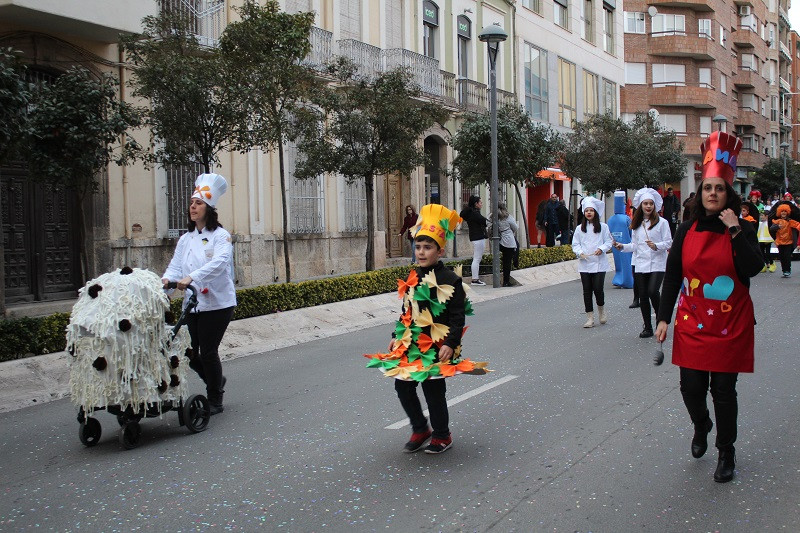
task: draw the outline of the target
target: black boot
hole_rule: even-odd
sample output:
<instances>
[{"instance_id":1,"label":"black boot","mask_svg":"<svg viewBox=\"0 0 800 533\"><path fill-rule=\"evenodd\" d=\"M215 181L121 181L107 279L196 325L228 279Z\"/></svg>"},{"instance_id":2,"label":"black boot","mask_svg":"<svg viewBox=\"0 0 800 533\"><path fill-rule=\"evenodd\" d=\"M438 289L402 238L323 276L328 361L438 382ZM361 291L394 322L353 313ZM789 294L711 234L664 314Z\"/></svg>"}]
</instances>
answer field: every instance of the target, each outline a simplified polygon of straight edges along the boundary
<instances>
[{"instance_id":1,"label":"black boot","mask_svg":"<svg viewBox=\"0 0 800 533\"><path fill-rule=\"evenodd\" d=\"M729 449L720 449L718 464L714 476L714 481L720 483L727 483L733 479L735 470L735 449L731 445Z\"/></svg>"},{"instance_id":2,"label":"black boot","mask_svg":"<svg viewBox=\"0 0 800 533\"><path fill-rule=\"evenodd\" d=\"M640 338L649 338L654 336L652 326L645 325L642 331L639 335Z\"/></svg>"},{"instance_id":3,"label":"black boot","mask_svg":"<svg viewBox=\"0 0 800 533\"><path fill-rule=\"evenodd\" d=\"M701 458L706 452L708 447L707 436L713 427L713 423L709 416L706 421L698 425L695 425L695 432L691 444L691 453L694 458Z\"/></svg>"},{"instance_id":4,"label":"black boot","mask_svg":"<svg viewBox=\"0 0 800 533\"><path fill-rule=\"evenodd\" d=\"M634 297L632 304L629 305L629 308L639 308L640 306L640 302L638 297Z\"/></svg>"}]
</instances>

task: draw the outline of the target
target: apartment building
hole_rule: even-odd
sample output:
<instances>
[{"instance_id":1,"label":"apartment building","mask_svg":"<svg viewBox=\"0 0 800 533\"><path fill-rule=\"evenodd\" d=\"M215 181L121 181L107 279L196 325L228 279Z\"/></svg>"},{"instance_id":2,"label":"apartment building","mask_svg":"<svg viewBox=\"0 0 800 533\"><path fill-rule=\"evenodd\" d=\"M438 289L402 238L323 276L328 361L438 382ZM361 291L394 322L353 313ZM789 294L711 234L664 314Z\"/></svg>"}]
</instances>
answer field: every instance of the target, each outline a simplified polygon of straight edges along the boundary
<instances>
[{"instance_id":1,"label":"apartment building","mask_svg":"<svg viewBox=\"0 0 800 533\"><path fill-rule=\"evenodd\" d=\"M797 45L800 44L800 35L795 30L791 30L789 34L790 38L790 50L792 55L791 76L790 82L791 88L789 111L791 119L791 136L790 148L785 157L790 158L795 162L800 160L800 120L798 120L800 105L800 50Z\"/></svg>"},{"instance_id":2,"label":"apartment building","mask_svg":"<svg viewBox=\"0 0 800 533\"><path fill-rule=\"evenodd\" d=\"M736 185L741 192L747 192L750 180L749 173L762 166L779 142L777 126L781 100L777 97L781 75L778 58L783 56L774 17L779 11L775 3L769 5L763 1L688 0L684 2L631 0L625 4L625 87L622 92L621 107L624 118L639 112L652 112L662 125L677 132L689 159L685 177L678 183L652 184L664 187L671 186L682 197L695 189L701 170L700 143L713 129L734 132L743 140L744 146L738 160ZM720 116L725 119L715 122L714 118Z\"/></svg>"},{"instance_id":3,"label":"apartment building","mask_svg":"<svg viewBox=\"0 0 800 533\"><path fill-rule=\"evenodd\" d=\"M516 87L520 100L534 119L550 125L560 132L570 132L574 121L582 121L590 114L609 113L618 117L620 106L620 88L624 82L623 19L622 4L612 0L524 0L517 2L516 22L517 76ZM562 173L547 173L552 178L550 183L527 189L527 207L535 214L538 204L554 192L564 199L573 213L576 208L578 196L582 191L579 183L571 183ZM535 234L532 216L529 220L531 234Z\"/></svg>"}]
</instances>

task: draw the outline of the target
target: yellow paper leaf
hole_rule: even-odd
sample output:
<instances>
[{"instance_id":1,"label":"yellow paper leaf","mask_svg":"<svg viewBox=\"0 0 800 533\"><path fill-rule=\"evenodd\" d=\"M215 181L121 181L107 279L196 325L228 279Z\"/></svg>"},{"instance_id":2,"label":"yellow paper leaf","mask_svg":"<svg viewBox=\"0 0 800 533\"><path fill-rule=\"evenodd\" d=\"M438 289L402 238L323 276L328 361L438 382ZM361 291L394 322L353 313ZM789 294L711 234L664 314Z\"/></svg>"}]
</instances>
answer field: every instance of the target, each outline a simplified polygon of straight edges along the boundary
<instances>
[{"instance_id":1,"label":"yellow paper leaf","mask_svg":"<svg viewBox=\"0 0 800 533\"><path fill-rule=\"evenodd\" d=\"M462 275L463 270L463 266L464 265L460 264L456 266L455 265L454 270L455 274L459 276L457 277L463 277L463 273Z\"/></svg>"},{"instance_id":2,"label":"yellow paper leaf","mask_svg":"<svg viewBox=\"0 0 800 533\"><path fill-rule=\"evenodd\" d=\"M418 315L414 322L421 327L425 327L429 326L433 324L433 319L429 309L425 309L420 312L418 309Z\"/></svg>"},{"instance_id":3,"label":"yellow paper leaf","mask_svg":"<svg viewBox=\"0 0 800 533\"><path fill-rule=\"evenodd\" d=\"M437 342L445 338L449 332L449 327L443 324L433 323L431 326L430 335L434 342Z\"/></svg>"},{"instance_id":4,"label":"yellow paper leaf","mask_svg":"<svg viewBox=\"0 0 800 533\"><path fill-rule=\"evenodd\" d=\"M447 284L442 284L437 287L437 300L441 303L445 303L453 294L454 290L454 286Z\"/></svg>"},{"instance_id":5,"label":"yellow paper leaf","mask_svg":"<svg viewBox=\"0 0 800 533\"><path fill-rule=\"evenodd\" d=\"M402 344L408 348L410 346L412 339L412 334L410 329L406 328L404 333L402 337L398 339L396 339L396 342L398 342Z\"/></svg>"}]
</instances>

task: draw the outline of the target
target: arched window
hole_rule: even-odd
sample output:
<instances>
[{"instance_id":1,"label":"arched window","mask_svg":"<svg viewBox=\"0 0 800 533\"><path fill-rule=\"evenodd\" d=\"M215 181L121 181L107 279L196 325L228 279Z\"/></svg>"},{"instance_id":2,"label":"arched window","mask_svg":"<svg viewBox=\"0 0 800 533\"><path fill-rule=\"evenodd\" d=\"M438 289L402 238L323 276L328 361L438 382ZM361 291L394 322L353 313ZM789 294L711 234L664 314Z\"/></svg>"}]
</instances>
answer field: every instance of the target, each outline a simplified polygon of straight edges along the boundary
<instances>
[{"instance_id":1,"label":"arched window","mask_svg":"<svg viewBox=\"0 0 800 533\"><path fill-rule=\"evenodd\" d=\"M425 0L423 3L423 54L434 59L437 57L437 49L436 42L438 37L439 17L439 8L432 0Z\"/></svg>"}]
</instances>

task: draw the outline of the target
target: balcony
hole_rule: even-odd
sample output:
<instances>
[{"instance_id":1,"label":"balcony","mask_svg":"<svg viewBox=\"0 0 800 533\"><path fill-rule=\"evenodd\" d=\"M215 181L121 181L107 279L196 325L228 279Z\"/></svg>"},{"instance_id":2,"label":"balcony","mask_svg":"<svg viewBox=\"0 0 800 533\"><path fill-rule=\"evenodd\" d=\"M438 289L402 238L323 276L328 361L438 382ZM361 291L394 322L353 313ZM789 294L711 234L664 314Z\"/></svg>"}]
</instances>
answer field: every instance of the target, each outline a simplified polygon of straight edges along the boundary
<instances>
[{"instance_id":1,"label":"balcony","mask_svg":"<svg viewBox=\"0 0 800 533\"><path fill-rule=\"evenodd\" d=\"M736 32L733 32L730 37L734 45L740 48L753 48L761 44L766 44L757 32L751 25L741 24Z\"/></svg>"},{"instance_id":2,"label":"balcony","mask_svg":"<svg viewBox=\"0 0 800 533\"><path fill-rule=\"evenodd\" d=\"M790 63L792 62L792 58L791 53L789 48L786 44L781 41L779 43L779 50L782 55L783 55L783 59L784 59Z\"/></svg>"},{"instance_id":3,"label":"balcony","mask_svg":"<svg viewBox=\"0 0 800 533\"><path fill-rule=\"evenodd\" d=\"M141 31L141 21L144 17L157 14L158 8L156 2L121 0L0 0L0 20L26 27L32 30L48 33L66 34L94 41L113 43L118 41L120 33L135 33Z\"/></svg>"},{"instance_id":4,"label":"balcony","mask_svg":"<svg viewBox=\"0 0 800 533\"><path fill-rule=\"evenodd\" d=\"M520 104L516 97L514 93L498 89L497 92L497 108L508 105L515 106L519 106ZM489 90L487 87L487 103L489 96Z\"/></svg>"},{"instance_id":5,"label":"balcony","mask_svg":"<svg viewBox=\"0 0 800 533\"><path fill-rule=\"evenodd\" d=\"M406 69L411 75L413 82L418 85L423 93L428 96L438 97L442 97L442 76L439 67L439 61L424 55L405 49L389 49L382 52L384 69L388 71L398 68Z\"/></svg>"},{"instance_id":6,"label":"balcony","mask_svg":"<svg viewBox=\"0 0 800 533\"><path fill-rule=\"evenodd\" d=\"M465 111L480 113L485 112L488 108L488 93L486 85L473 80L465 79L456 79L456 86L458 98L458 103L460 108Z\"/></svg>"},{"instance_id":7,"label":"balcony","mask_svg":"<svg viewBox=\"0 0 800 533\"><path fill-rule=\"evenodd\" d=\"M719 47L713 38L705 33L693 34L670 32L651 33L648 37L647 48L648 53L655 56L692 58L698 60L711 60L715 59L714 52L718 52Z\"/></svg>"},{"instance_id":8,"label":"balcony","mask_svg":"<svg viewBox=\"0 0 800 533\"><path fill-rule=\"evenodd\" d=\"M161 12L169 12L183 15L193 21L195 36L201 46L214 47L218 45L220 37L227 23L224 0L158 0Z\"/></svg>"},{"instance_id":9,"label":"balcony","mask_svg":"<svg viewBox=\"0 0 800 533\"><path fill-rule=\"evenodd\" d=\"M337 41L339 54L347 58L356 65L356 76L366 79L372 79L382 72L382 58L381 49L363 42L351 39L347 39Z\"/></svg>"},{"instance_id":10,"label":"balcony","mask_svg":"<svg viewBox=\"0 0 800 533\"><path fill-rule=\"evenodd\" d=\"M780 90L784 92L792 92L790 83L782 76L779 77L779 82Z\"/></svg>"},{"instance_id":11,"label":"balcony","mask_svg":"<svg viewBox=\"0 0 800 533\"><path fill-rule=\"evenodd\" d=\"M440 100L443 105L450 107L456 107L458 103L456 87L456 79L455 74L441 70L441 96Z\"/></svg>"},{"instance_id":12,"label":"balcony","mask_svg":"<svg viewBox=\"0 0 800 533\"><path fill-rule=\"evenodd\" d=\"M327 31L317 27L312 27L309 38L311 46L311 50L308 56L303 60L303 64L315 70L319 71L323 71L333 55L333 49L332 32Z\"/></svg>"},{"instance_id":13,"label":"balcony","mask_svg":"<svg viewBox=\"0 0 800 533\"><path fill-rule=\"evenodd\" d=\"M761 130L765 129L767 118L762 116L759 112L751 108L745 107L740 107L738 111L738 115L733 121L736 126L749 127L754 127Z\"/></svg>"},{"instance_id":14,"label":"balcony","mask_svg":"<svg viewBox=\"0 0 800 533\"><path fill-rule=\"evenodd\" d=\"M673 83L672 82L652 84L649 94L649 105L654 106L677 107L690 107L698 109L712 109L718 107L716 102L718 98L718 94L714 87L707 84L688 84L681 82Z\"/></svg>"},{"instance_id":15,"label":"balcony","mask_svg":"<svg viewBox=\"0 0 800 533\"><path fill-rule=\"evenodd\" d=\"M737 167L740 168L746 167L755 168L761 168L769 161L769 156L759 152L746 149L742 149L737 157Z\"/></svg>"},{"instance_id":16,"label":"balcony","mask_svg":"<svg viewBox=\"0 0 800 533\"><path fill-rule=\"evenodd\" d=\"M690 9L697 12L714 12L713 3L706 0L651 0L646 4L658 7L669 7Z\"/></svg>"},{"instance_id":17,"label":"balcony","mask_svg":"<svg viewBox=\"0 0 800 533\"><path fill-rule=\"evenodd\" d=\"M759 73L746 66L739 65L739 70L733 77L733 84L738 87L743 88L759 88L758 94L762 94L765 90L764 86L767 82Z\"/></svg>"}]
</instances>

